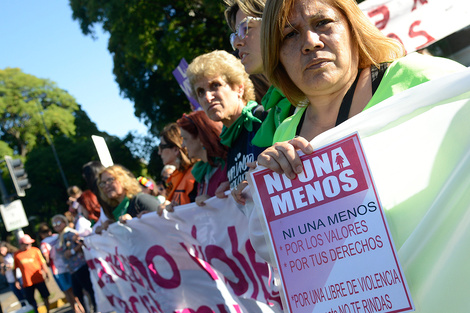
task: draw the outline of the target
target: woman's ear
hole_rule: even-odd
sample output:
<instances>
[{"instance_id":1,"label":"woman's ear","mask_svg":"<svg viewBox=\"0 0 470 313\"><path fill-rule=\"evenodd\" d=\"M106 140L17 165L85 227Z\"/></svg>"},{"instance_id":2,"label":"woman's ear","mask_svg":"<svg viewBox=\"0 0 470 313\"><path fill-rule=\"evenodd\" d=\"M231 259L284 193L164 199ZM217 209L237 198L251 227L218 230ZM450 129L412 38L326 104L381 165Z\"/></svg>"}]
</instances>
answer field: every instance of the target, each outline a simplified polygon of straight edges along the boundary
<instances>
[{"instance_id":1,"label":"woman's ear","mask_svg":"<svg viewBox=\"0 0 470 313\"><path fill-rule=\"evenodd\" d=\"M237 86L237 90L238 88L237 92L240 99L243 99L244 93L244 86L245 85L241 84Z\"/></svg>"}]
</instances>

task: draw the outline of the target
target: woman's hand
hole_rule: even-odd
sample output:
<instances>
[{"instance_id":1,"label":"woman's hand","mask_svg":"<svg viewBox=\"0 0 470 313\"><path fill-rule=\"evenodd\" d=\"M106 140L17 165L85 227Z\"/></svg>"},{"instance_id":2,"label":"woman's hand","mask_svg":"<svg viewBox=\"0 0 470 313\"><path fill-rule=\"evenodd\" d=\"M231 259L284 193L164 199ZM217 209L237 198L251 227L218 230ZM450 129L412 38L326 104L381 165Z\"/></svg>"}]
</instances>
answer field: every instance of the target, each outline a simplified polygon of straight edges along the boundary
<instances>
[{"instance_id":1,"label":"woman's hand","mask_svg":"<svg viewBox=\"0 0 470 313\"><path fill-rule=\"evenodd\" d=\"M195 203L199 206L205 206L205 205L204 201L210 198L208 195L204 194L204 195L197 196L195 200Z\"/></svg>"},{"instance_id":2,"label":"woman's hand","mask_svg":"<svg viewBox=\"0 0 470 313\"><path fill-rule=\"evenodd\" d=\"M109 220L105 220L107 221L104 221L101 225L96 227L95 232L97 234L102 234L102 232L108 228L111 223L112 225L113 221Z\"/></svg>"},{"instance_id":3,"label":"woman's hand","mask_svg":"<svg viewBox=\"0 0 470 313\"><path fill-rule=\"evenodd\" d=\"M270 169L279 174L285 174L288 178L293 179L302 172L303 168L300 158L296 150L300 149L304 154L309 154L313 153L313 149L309 142L304 137L297 137L288 141L276 143L262 152L258 157L257 161L259 166L260 165Z\"/></svg>"},{"instance_id":4,"label":"woman's hand","mask_svg":"<svg viewBox=\"0 0 470 313\"><path fill-rule=\"evenodd\" d=\"M126 214L120 216L119 218L119 222L122 222L120 223L125 224L127 220L131 220L132 218L132 216L131 215L126 213Z\"/></svg>"},{"instance_id":5,"label":"woman's hand","mask_svg":"<svg viewBox=\"0 0 470 313\"><path fill-rule=\"evenodd\" d=\"M165 203L161 204L158 208L157 210L157 214L160 216L162 215L164 210L166 210L170 212L174 212L173 205L170 201L166 200Z\"/></svg>"},{"instance_id":6,"label":"woman's hand","mask_svg":"<svg viewBox=\"0 0 470 313\"><path fill-rule=\"evenodd\" d=\"M222 182L216 190L215 192L215 196L218 198L227 198L226 194L225 196L225 191L229 190L230 189L230 185L229 181L224 181L226 182Z\"/></svg>"},{"instance_id":7,"label":"woman's hand","mask_svg":"<svg viewBox=\"0 0 470 313\"><path fill-rule=\"evenodd\" d=\"M246 201L245 196L241 193L248 184L248 182L246 181L242 181L235 189L231 190L231 193L234 199L238 204L245 205Z\"/></svg>"}]
</instances>

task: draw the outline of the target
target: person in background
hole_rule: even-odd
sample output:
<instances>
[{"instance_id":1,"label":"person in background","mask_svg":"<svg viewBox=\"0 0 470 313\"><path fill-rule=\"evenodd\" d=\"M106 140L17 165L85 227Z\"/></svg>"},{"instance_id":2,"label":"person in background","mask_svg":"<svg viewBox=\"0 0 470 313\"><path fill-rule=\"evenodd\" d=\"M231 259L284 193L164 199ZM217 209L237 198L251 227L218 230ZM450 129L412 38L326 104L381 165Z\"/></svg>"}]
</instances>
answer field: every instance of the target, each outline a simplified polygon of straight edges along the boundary
<instances>
[{"instance_id":1,"label":"person in background","mask_svg":"<svg viewBox=\"0 0 470 313\"><path fill-rule=\"evenodd\" d=\"M36 299L35 301L34 293L36 289L39 291L44 302L47 312L49 312L49 299L50 294L45 282L44 275L47 280L49 279L48 268L40 250L32 245L35 241L29 235L25 234L19 241L20 245L20 249L14 255L14 269L20 269L22 274L24 295L29 304L32 305L36 313L38 313ZM15 276L15 283L17 288L20 289L20 281Z\"/></svg>"},{"instance_id":2,"label":"person in background","mask_svg":"<svg viewBox=\"0 0 470 313\"><path fill-rule=\"evenodd\" d=\"M164 165L162 170L161 173L161 179L166 183L170 177L176 169L176 166L171 164L168 164Z\"/></svg>"},{"instance_id":3,"label":"person in background","mask_svg":"<svg viewBox=\"0 0 470 313\"><path fill-rule=\"evenodd\" d=\"M196 199L196 203L201 206L204 205L205 200L216 195L217 190L222 183L228 181L226 163L227 152L228 148L220 143L220 134L223 126L221 122L215 122L209 119L205 112L201 111L196 111L189 114L184 114L182 118L178 119L177 123L181 130L181 134L183 139L183 146L187 148L189 158L201 160L193 165L192 173L198 184L198 191ZM221 190L222 196L225 190Z\"/></svg>"},{"instance_id":4,"label":"person in background","mask_svg":"<svg viewBox=\"0 0 470 313\"><path fill-rule=\"evenodd\" d=\"M176 167L176 169L170 176L167 181L168 185L167 190L167 197L166 202L159 207L158 212L160 216L164 210L172 211L175 206L186 204L194 201L197 194L197 190L195 184L195 180L191 172L194 161L189 158L186 148L183 147L183 141L180 129L176 123L169 123L160 133L160 143L158 147L158 152L163 161L164 165L172 165Z\"/></svg>"},{"instance_id":5,"label":"person in background","mask_svg":"<svg viewBox=\"0 0 470 313\"><path fill-rule=\"evenodd\" d=\"M38 234L41 240L40 247L41 252L48 266L49 266L57 284L66 297L68 303L69 303L76 313L83 313L84 311L83 307L76 299L73 293L71 275L67 269L65 260L55 253L55 248L58 238L58 233L53 234L52 231L46 223L40 223L38 230Z\"/></svg>"},{"instance_id":6,"label":"person in background","mask_svg":"<svg viewBox=\"0 0 470 313\"><path fill-rule=\"evenodd\" d=\"M91 221L86 218L83 214L84 209L80 205L78 201L74 201L73 204L74 203L73 207L69 207L69 213L72 215L73 219L73 227L77 232L79 236L84 237L89 235L92 231L91 225Z\"/></svg>"},{"instance_id":7,"label":"person in background","mask_svg":"<svg viewBox=\"0 0 470 313\"><path fill-rule=\"evenodd\" d=\"M80 214L88 220L90 221L92 226L99 220L101 210L101 206L98 201L98 199L94 193L90 190L85 190L82 194L77 200L79 205L77 210L79 215Z\"/></svg>"},{"instance_id":8,"label":"person in background","mask_svg":"<svg viewBox=\"0 0 470 313\"><path fill-rule=\"evenodd\" d=\"M142 192L153 196L156 197L156 198L160 205L164 203L166 199L166 197L162 196L159 191L156 182L150 178L144 177L145 176L140 176L136 179L140 184L142 188Z\"/></svg>"},{"instance_id":9,"label":"person in background","mask_svg":"<svg viewBox=\"0 0 470 313\"><path fill-rule=\"evenodd\" d=\"M91 190L96 197L101 207L100 211L99 220L101 222L96 222L99 224L107 219L112 218L112 209L108 207L108 205L101 197L100 191L98 185L98 177L100 172L106 168L98 161L90 161L82 166L82 176L86 183L89 190Z\"/></svg>"},{"instance_id":10,"label":"person in background","mask_svg":"<svg viewBox=\"0 0 470 313\"><path fill-rule=\"evenodd\" d=\"M25 299L22 288L18 288L15 284L15 278L20 281L20 285L22 285L21 274L20 270L14 270L14 261L13 254L19 250L12 245L4 241L0 242L0 271L2 275L4 275L9 285L10 289L14 294L17 298L19 302Z\"/></svg>"},{"instance_id":11,"label":"person in background","mask_svg":"<svg viewBox=\"0 0 470 313\"><path fill-rule=\"evenodd\" d=\"M59 237L54 247L56 256L55 259L60 258L65 261L66 268L71 275L72 287L73 293L84 307L86 313L92 312L91 308L85 305L83 289L87 292L90 298L92 306L96 309L96 304L94 292L90 277L89 269L82 250L83 243L80 236L77 233L77 231L67 226L67 218L63 215L54 215L52 219L52 223L54 230L58 233Z\"/></svg>"},{"instance_id":12,"label":"person in background","mask_svg":"<svg viewBox=\"0 0 470 313\"><path fill-rule=\"evenodd\" d=\"M113 165L103 170L99 175L98 184L102 199L107 203L110 208L114 208L112 212L113 216L112 220L108 220L104 226L107 226L114 221L119 221L123 222L144 213L156 211L159 205L157 199L150 195L143 193L140 184L132 173L127 169L120 165ZM95 232L100 233L102 229L96 228Z\"/></svg>"},{"instance_id":13,"label":"person in background","mask_svg":"<svg viewBox=\"0 0 470 313\"><path fill-rule=\"evenodd\" d=\"M187 70L187 75L194 95L210 119L222 122L224 126L221 135L221 143L229 147L227 159L227 174L230 185L225 187L232 190L232 195L236 197L239 186L246 186L245 174L248 170L247 162L253 162L263 149L252 144L252 140L266 115L263 108L254 101L254 87L241 61L234 56L225 51L216 50L212 52L199 56L192 61Z\"/></svg>"}]
</instances>

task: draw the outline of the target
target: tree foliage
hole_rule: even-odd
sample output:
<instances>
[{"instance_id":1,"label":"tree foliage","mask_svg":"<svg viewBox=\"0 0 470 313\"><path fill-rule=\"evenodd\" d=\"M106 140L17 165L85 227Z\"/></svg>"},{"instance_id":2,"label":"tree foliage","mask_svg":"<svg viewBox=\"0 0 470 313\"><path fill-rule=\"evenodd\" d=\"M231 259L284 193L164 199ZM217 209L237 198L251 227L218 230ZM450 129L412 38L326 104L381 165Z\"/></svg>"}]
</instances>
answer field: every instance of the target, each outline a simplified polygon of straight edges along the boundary
<instances>
[{"instance_id":1,"label":"tree foliage","mask_svg":"<svg viewBox=\"0 0 470 313\"><path fill-rule=\"evenodd\" d=\"M136 175L140 175L142 171L142 165L138 157L134 157L124 141L100 131L71 95L56 86L54 82L23 73L19 68L8 68L0 71L0 159L9 154L15 158L21 156L32 187L26 191L26 197L21 199L28 217L37 218L31 222L34 224L40 221L49 221L54 214L63 213L67 210L67 186L63 179L51 146L53 143L68 186L77 185L83 189L87 188L82 177L82 167L86 162L99 159L90 135L98 135L104 137L114 161L126 167ZM14 194L12 183L7 170L3 164L3 178L9 195ZM50 135L47 136L45 125Z\"/></svg>"},{"instance_id":2,"label":"tree foliage","mask_svg":"<svg viewBox=\"0 0 470 313\"><path fill-rule=\"evenodd\" d=\"M70 136L75 134L75 129L73 112L78 109L78 105L73 97L65 91L57 87L56 84L46 79L41 79L31 75L23 73L19 68L7 68L4 70L0 70L0 139L6 143L17 153L23 157L36 146L37 143L47 137L45 125L49 131L51 139L58 135Z\"/></svg>"},{"instance_id":3,"label":"tree foliage","mask_svg":"<svg viewBox=\"0 0 470 313\"><path fill-rule=\"evenodd\" d=\"M82 31L85 35L95 36L95 26L102 25L103 29L110 34L108 49L114 57L114 75L122 93L135 103L135 115L143 119L155 134L167 123L176 121L183 113L190 110L189 102L174 78L172 72L183 57L189 62L198 55L217 49L230 49L228 38L229 30L223 17L224 6L222 1L204 0L164 0L154 1L132 0L70 0L73 16L80 24Z\"/></svg>"}]
</instances>

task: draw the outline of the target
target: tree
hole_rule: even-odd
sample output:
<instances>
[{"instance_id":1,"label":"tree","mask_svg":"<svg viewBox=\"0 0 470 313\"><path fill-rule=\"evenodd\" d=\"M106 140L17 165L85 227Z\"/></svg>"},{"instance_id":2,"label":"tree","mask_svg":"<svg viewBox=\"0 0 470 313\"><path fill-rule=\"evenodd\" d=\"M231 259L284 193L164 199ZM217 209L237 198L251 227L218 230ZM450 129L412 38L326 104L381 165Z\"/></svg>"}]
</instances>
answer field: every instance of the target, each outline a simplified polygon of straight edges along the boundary
<instances>
[{"instance_id":1,"label":"tree","mask_svg":"<svg viewBox=\"0 0 470 313\"><path fill-rule=\"evenodd\" d=\"M74 135L75 129L73 112L77 110L78 106L74 98L65 91L57 87L55 83L46 79L41 79L31 75L23 73L19 68L7 68L4 70L0 70L0 139L6 143L18 154L24 157L35 147L38 141L45 140L46 136L46 126L49 131L51 138L57 135L62 135L69 136Z\"/></svg>"},{"instance_id":2,"label":"tree","mask_svg":"<svg viewBox=\"0 0 470 313\"><path fill-rule=\"evenodd\" d=\"M217 49L231 49L228 38L230 33L223 16L224 7L222 1L204 0L161 0L157 1L121 0L100 1L96 0L70 0L74 19L78 20L84 34L94 36L94 26L101 24L104 30L110 33L108 48L114 59L114 72L121 91L125 96L135 103L135 114L147 124L155 134L167 123L176 121L182 114L190 110L189 102L171 73L183 57L189 62L198 55Z\"/></svg>"}]
</instances>

